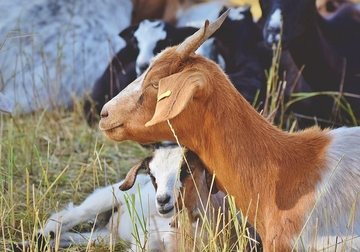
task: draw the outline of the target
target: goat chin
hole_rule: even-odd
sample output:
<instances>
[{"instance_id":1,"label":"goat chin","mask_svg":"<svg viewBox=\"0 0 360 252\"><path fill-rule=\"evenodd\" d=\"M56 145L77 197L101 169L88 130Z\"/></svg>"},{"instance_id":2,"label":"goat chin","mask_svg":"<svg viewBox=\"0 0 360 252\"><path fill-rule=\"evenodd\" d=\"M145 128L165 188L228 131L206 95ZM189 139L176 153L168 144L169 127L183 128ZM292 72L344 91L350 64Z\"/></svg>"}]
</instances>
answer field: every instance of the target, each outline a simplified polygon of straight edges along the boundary
<instances>
[{"instance_id":1,"label":"goat chin","mask_svg":"<svg viewBox=\"0 0 360 252\"><path fill-rule=\"evenodd\" d=\"M163 217L164 218L171 218L174 214L174 210L171 211L167 213L163 214L161 211L161 210L158 209L159 215Z\"/></svg>"}]
</instances>

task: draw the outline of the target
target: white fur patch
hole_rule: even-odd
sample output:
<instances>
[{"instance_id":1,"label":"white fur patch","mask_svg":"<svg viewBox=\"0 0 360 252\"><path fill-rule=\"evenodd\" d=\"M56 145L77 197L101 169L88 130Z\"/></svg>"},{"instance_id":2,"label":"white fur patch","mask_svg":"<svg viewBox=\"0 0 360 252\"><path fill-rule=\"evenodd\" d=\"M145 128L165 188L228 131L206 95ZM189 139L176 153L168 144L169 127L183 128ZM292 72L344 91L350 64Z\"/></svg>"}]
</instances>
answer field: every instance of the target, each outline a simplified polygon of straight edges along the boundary
<instances>
[{"instance_id":1,"label":"white fur patch","mask_svg":"<svg viewBox=\"0 0 360 252\"><path fill-rule=\"evenodd\" d=\"M154 157L149 165L151 174L156 178L156 182L157 186L156 196L164 196L166 195L171 197L169 202L163 208L168 208L173 207L179 194L179 190L181 187L181 183L179 177L179 173L182 163L183 153L182 155L183 149L178 147L174 148L164 148L156 149L154 153ZM172 212L168 214L174 214ZM160 207L157 205L158 209Z\"/></svg>"},{"instance_id":2,"label":"white fur patch","mask_svg":"<svg viewBox=\"0 0 360 252\"><path fill-rule=\"evenodd\" d=\"M244 16L242 12L243 12L248 9L244 7L237 7L239 8L234 8L230 9L230 11L228 15L228 17L232 20L240 20L244 19Z\"/></svg>"},{"instance_id":3,"label":"white fur patch","mask_svg":"<svg viewBox=\"0 0 360 252\"><path fill-rule=\"evenodd\" d=\"M143 83L146 72L140 76L127 86L120 92L114 97L111 100L106 103L111 104L110 106L115 106L119 99L126 99L131 96L131 95L140 91Z\"/></svg>"},{"instance_id":4,"label":"white fur patch","mask_svg":"<svg viewBox=\"0 0 360 252\"><path fill-rule=\"evenodd\" d=\"M271 16L269 22L269 26L273 27L274 28L280 28L281 26L281 11L280 9L276 9Z\"/></svg>"},{"instance_id":5,"label":"white fur patch","mask_svg":"<svg viewBox=\"0 0 360 252\"><path fill-rule=\"evenodd\" d=\"M270 18L268 26L270 30L274 30L277 32L270 32L268 35L267 39L266 39L269 44L275 43L279 42L280 39L280 35L281 21L282 14L280 9L276 9L270 17Z\"/></svg>"},{"instance_id":6,"label":"white fur patch","mask_svg":"<svg viewBox=\"0 0 360 252\"><path fill-rule=\"evenodd\" d=\"M305 228L299 244L311 244L315 242L315 248L323 251L322 248L330 246L327 251L334 251L334 245L337 241L337 250L341 251L353 249L352 251L360 251L360 201L359 197L360 189L360 127L355 127L349 128L343 127L327 132L333 140L325 154L328 168L321 174L322 178L322 182L317 187L317 204L313 211ZM310 248L303 248L307 251ZM304 250L301 246L299 250Z\"/></svg>"}]
</instances>

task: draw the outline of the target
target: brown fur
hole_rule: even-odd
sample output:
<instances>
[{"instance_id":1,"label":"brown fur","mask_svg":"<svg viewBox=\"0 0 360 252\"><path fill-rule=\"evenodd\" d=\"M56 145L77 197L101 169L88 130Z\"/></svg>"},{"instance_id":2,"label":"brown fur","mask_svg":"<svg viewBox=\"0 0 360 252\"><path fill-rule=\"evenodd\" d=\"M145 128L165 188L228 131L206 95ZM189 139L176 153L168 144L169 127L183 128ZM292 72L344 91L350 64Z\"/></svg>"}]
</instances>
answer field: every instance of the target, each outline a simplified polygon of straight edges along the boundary
<instances>
[{"instance_id":1,"label":"brown fur","mask_svg":"<svg viewBox=\"0 0 360 252\"><path fill-rule=\"evenodd\" d=\"M228 211L229 211L229 205L224 193L218 192L215 194L211 194L212 188L216 185L208 184L209 180L207 180L207 173L204 166L195 153L187 151L187 161L189 165L189 170L186 163L184 163L181 169L183 170L187 169L188 176L182 180L182 186L180 190L180 195L177 201L177 206L178 212L186 208L188 223L181 223L181 225L186 225L190 226L187 228L182 227L181 229L187 237L196 237L192 224L199 221L199 229L201 229L203 217L213 225L213 230L221 230L226 233L232 238L230 244L234 245L237 241L236 232L233 226L231 229L230 226L224 228L223 224L230 222ZM197 242L197 247L200 248L206 247L207 243L206 236L206 231ZM176 215L172 222L173 226L177 225L178 221ZM221 220L218 220L218 216L221 216ZM248 228L252 228L249 225Z\"/></svg>"},{"instance_id":2,"label":"brown fur","mask_svg":"<svg viewBox=\"0 0 360 252\"><path fill-rule=\"evenodd\" d=\"M305 219L314 203L314 197L316 186L321 180L320 174L326 163L323 155L331 141L319 128L312 128L296 133L283 132L272 125L264 118L239 94L216 64L200 56L192 54L187 57L186 61L178 63L177 46L164 51L151 67L144 80L141 91L132 97L124 97L103 107L100 127L109 138L117 141L132 140L144 143L162 140L175 140L165 120L169 120L180 142L199 155L202 161L211 173L215 174L218 187L235 197L237 208L248 213L249 221L255 224L264 244L264 251L290 251L292 241L299 235ZM137 114L127 114L125 106L130 108L141 94L144 98ZM156 103L156 97L171 89L172 95ZM119 123L125 126L114 128ZM157 91L152 84L158 85Z\"/></svg>"}]
</instances>

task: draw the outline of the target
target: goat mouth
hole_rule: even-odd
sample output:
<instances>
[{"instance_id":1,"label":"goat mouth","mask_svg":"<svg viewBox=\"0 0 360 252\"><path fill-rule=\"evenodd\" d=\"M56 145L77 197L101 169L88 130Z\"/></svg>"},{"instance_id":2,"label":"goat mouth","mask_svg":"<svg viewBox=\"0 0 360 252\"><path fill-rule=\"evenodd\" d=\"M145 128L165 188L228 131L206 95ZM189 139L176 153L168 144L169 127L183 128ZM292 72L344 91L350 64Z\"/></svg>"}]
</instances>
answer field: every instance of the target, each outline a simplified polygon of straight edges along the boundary
<instances>
[{"instance_id":1,"label":"goat mouth","mask_svg":"<svg viewBox=\"0 0 360 252\"><path fill-rule=\"evenodd\" d=\"M104 123L100 120L99 126L100 130L108 132L110 132L110 133L115 130L124 126L124 124L123 123L114 125L103 125L106 123Z\"/></svg>"},{"instance_id":2,"label":"goat mouth","mask_svg":"<svg viewBox=\"0 0 360 252\"><path fill-rule=\"evenodd\" d=\"M172 212L174 208L174 206L171 207L167 209L163 209L165 208L158 209L159 213L162 215L166 215Z\"/></svg>"}]
</instances>

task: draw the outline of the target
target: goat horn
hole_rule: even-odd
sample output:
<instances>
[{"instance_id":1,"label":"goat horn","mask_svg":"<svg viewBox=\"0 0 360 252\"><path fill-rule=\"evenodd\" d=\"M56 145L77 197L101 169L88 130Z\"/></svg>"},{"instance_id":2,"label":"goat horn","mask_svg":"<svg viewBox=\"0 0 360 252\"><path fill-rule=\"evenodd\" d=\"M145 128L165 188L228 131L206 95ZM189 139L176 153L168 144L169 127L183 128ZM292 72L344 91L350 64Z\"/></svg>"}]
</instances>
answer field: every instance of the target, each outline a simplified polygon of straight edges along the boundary
<instances>
[{"instance_id":1,"label":"goat horn","mask_svg":"<svg viewBox=\"0 0 360 252\"><path fill-rule=\"evenodd\" d=\"M182 44L180 44L176 51L176 53L180 54L181 59L183 59L189 55L190 53L194 52L200 47L202 43L210 37L222 24L225 19L228 15L230 9L229 9L223 13L217 20L210 24L208 20L206 20L204 26L192 35L185 40Z\"/></svg>"}]
</instances>

